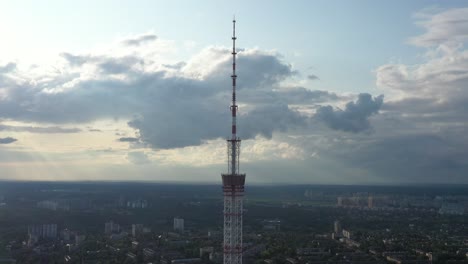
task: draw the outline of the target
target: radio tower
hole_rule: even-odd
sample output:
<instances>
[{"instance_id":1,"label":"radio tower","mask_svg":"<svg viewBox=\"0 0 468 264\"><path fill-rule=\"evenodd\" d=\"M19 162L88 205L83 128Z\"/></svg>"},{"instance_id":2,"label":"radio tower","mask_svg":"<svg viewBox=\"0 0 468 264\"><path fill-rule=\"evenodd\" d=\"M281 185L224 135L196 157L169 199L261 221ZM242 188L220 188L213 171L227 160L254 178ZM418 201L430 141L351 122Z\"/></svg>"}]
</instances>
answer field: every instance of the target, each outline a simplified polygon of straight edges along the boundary
<instances>
[{"instance_id":1,"label":"radio tower","mask_svg":"<svg viewBox=\"0 0 468 264\"><path fill-rule=\"evenodd\" d=\"M245 179L245 174L239 174L239 160L241 139L236 136L236 115L238 108L236 101L236 50L235 43L236 39L235 32L235 26L236 20L233 18L233 31L232 42L233 40L232 57L233 60L232 65L232 103L230 107L232 118L232 138L227 140L228 168L228 174L222 174L222 178L224 199L224 237L223 241L224 259L224 264L242 264L242 253L243 249L242 242L243 203L243 198Z\"/></svg>"}]
</instances>

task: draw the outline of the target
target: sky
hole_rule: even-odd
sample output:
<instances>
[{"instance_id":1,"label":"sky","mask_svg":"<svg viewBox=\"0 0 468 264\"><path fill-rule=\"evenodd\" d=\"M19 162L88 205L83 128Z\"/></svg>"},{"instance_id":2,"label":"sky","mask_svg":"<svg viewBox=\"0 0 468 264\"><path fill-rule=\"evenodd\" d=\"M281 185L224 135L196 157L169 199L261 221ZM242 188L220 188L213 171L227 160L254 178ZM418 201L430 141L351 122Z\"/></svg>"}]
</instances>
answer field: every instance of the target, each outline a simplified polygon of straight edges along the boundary
<instances>
[{"instance_id":1,"label":"sky","mask_svg":"<svg viewBox=\"0 0 468 264\"><path fill-rule=\"evenodd\" d=\"M75 180L150 181L209 183L220 182L220 174L227 171L226 140L230 132L229 106L232 20L234 14L237 19L239 134L242 139L241 170L247 174L247 183L290 184L468 184L468 154L468 6L467 1L333 1L50 1L0 1L0 180Z\"/></svg>"}]
</instances>

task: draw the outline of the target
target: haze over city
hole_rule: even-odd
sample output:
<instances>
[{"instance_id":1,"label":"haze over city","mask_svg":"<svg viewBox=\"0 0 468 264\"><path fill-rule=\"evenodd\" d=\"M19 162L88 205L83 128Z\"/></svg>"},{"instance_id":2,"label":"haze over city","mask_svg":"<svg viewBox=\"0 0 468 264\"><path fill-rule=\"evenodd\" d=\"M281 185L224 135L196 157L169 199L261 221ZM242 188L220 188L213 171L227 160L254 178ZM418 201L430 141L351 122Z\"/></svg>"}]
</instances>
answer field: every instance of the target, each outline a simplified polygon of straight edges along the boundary
<instances>
[{"instance_id":1,"label":"haze over city","mask_svg":"<svg viewBox=\"0 0 468 264\"><path fill-rule=\"evenodd\" d=\"M466 184L468 164L468 50L468 9L466 1L240 1L219 3L215 1L60 1L1 1L0 6L0 140L0 178L6 180L89 181L162 181L216 183L226 168L226 139L230 134L230 122L231 20L235 13L238 30L238 132L242 139L241 170L248 172L248 183L327 184L386 184L423 183Z\"/></svg>"}]
</instances>

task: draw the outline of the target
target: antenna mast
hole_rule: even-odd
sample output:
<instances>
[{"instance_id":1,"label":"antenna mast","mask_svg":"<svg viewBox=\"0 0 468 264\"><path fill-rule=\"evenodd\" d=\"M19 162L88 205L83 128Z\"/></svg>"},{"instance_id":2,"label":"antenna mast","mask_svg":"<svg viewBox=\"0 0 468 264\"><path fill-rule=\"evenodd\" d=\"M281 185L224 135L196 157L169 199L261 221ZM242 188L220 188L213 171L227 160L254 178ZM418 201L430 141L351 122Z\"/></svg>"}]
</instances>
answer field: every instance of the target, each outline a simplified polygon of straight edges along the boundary
<instances>
[{"instance_id":1,"label":"antenna mast","mask_svg":"<svg viewBox=\"0 0 468 264\"><path fill-rule=\"evenodd\" d=\"M242 239L243 213L243 198L245 179L245 174L239 174L239 161L241 140L237 136L237 125L236 120L238 107L236 103L236 56L237 54L235 45L236 41L235 29L236 21L234 17L233 21L232 52L232 102L230 108L232 117L231 138L227 140L228 168L228 174L222 174L224 201L224 236L223 240L224 264L242 264L242 254L243 250Z\"/></svg>"},{"instance_id":2,"label":"antenna mast","mask_svg":"<svg viewBox=\"0 0 468 264\"><path fill-rule=\"evenodd\" d=\"M234 17L233 22L233 33L232 42L233 40L232 49L232 76L231 74L232 82L232 103L231 107L232 117L232 139L236 139L236 115L238 106L236 104L236 77L237 79L236 70L236 56L237 54L235 44L236 39L237 39L235 35L235 25L236 21Z\"/></svg>"}]
</instances>

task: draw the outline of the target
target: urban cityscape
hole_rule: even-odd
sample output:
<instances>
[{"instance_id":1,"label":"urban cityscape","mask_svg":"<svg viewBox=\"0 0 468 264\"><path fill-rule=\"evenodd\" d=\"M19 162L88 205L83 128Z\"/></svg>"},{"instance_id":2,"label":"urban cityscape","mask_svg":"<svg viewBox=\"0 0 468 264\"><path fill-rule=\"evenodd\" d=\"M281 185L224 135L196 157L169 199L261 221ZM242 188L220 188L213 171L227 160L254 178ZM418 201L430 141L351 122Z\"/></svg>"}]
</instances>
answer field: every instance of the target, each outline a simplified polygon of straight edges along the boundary
<instances>
[{"instance_id":1,"label":"urban cityscape","mask_svg":"<svg viewBox=\"0 0 468 264\"><path fill-rule=\"evenodd\" d=\"M0 46L0 264L38 263L103 264L109 263L150 264L468 264L468 51L468 4L462 0L434 1L307 1L275 2L238 0L232 3L183 1L36 1L0 2L0 34L3 40Z\"/></svg>"},{"instance_id":2,"label":"urban cityscape","mask_svg":"<svg viewBox=\"0 0 468 264\"><path fill-rule=\"evenodd\" d=\"M34 183L2 182L1 195L1 250L2 263L223 263L223 216L219 212L223 209L222 190L218 185L197 185L142 183ZM243 263L466 263L468 251L467 217L468 199L467 186L397 186L393 187L375 186L249 186L244 205L244 224Z\"/></svg>"}]
</instances>

